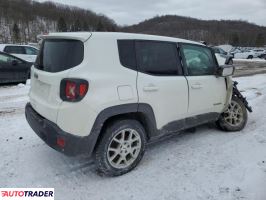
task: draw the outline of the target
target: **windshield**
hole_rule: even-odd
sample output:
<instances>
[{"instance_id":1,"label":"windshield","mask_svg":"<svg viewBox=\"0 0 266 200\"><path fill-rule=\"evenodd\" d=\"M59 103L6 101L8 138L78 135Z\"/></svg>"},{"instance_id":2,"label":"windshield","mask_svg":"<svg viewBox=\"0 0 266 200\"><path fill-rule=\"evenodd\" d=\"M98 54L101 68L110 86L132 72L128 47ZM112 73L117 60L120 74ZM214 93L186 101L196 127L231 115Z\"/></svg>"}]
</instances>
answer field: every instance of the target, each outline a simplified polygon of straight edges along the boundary
<instances>
[{"instance_id":1,"label":"windshield","mask_svg":"<svg viewBox=\"0 0 266 200\"><path fill-rule=\"evenodd\" d=\"M223 54L227 54L227 52L220 48L220 52Z\"/></svg>"},{"instance_id":2,"label":"windshield","mask_svg":"<svg viewBox=\"0 0 266 200\"><path fill-rule=\"evenodd\" d=\"M49 72L58 72L63 71L69 69L78 65L83 61L84 55L84 47L83 42L77 40L55 39L48 39L50 40L45 40L43 41L41 51L36 61L35 67L41 70Z\"/></svg>"}]
</instances>

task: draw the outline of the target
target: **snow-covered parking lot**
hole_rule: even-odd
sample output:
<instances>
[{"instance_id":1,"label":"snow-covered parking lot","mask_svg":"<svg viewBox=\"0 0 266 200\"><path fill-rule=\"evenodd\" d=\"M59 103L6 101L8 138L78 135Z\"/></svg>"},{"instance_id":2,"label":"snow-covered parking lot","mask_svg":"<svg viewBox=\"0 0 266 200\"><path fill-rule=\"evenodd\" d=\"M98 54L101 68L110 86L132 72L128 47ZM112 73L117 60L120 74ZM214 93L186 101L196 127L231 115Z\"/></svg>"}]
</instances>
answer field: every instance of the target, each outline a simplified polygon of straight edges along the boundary
<instances>
[{"instance_id":1,"label":"snow-covered parking lot","mask_svg":"<svg viewBox=\"0 0 266 200\"><path fill-rule=\"evenodd\" d=\"M56 199L68 200L73 199L97 200L101 199L108 200L131 199L160 200L164 199L171 200L235 200L239 199L266 200L266 74L247 77L237 78L240 88L247 97L254 110L249 116L249 120L247 126L242 132L228 133L217 130L214 126L208 125L199 127L195 133L183 133L160 142L149 146L148 150L139 166L133 171L123 176L115 178L100 177L95 173L93 161L85 156L73 158L67 157L46 146L43 141L38 138L28 125L24 116L24 107L28 99L27 95L30 85L6 86L0 86L0 187L54 187Z\"/></svg>"}]
</instances>

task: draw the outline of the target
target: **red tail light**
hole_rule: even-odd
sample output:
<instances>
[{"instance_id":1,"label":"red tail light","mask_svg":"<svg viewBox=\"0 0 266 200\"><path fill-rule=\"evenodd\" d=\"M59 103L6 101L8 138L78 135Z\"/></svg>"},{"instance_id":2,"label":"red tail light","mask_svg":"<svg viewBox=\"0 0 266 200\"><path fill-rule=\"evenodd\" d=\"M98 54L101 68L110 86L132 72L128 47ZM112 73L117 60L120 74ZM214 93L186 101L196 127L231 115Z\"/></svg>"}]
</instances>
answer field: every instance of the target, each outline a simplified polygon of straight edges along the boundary
<instances>
[{"instance_id":1,"label":"red tail light","mask_svg":"<svg viewBox=\"0 0 266 200\"><path fill-rule=\"evenodd\" d=\"M76 102L77 102L83 99L87 92L89 86L88 81L80 79L64 79L61 81L60 92L60 96L63 101Z\"/></svg>"},{"instance_id":2,"label":"red tail light","mask_svg":"<svg viewBox=\"0 0 266 200\"><path fill-rule=\"evenodd\" d=\"M76 93L76 88L77 86L75 82L66 81L65 94L67 99L73 100L76 99L77 94Z\"/></svg>"},{"instance_id":3,"label":"red tail light","mask_svg":"<svg viewBox=\"0 0 266 200\"><path fill-rule=\"evenodd\" d=\"M87 92L88 88L88 85L86 84L80 84L79 88L79 92L80 96L85 96Z\"/></svg>"},{"instance_id":4,"label":"red tail light","mask_svg":"<svg viewBox=\"0 0 266 200\"><path fill-rule=\"evenodd\" d=\"M63 138L58 137L57 140L57 145L62 148L66 147L65 146L65 139Z\"/></svg>"}]
</instances>

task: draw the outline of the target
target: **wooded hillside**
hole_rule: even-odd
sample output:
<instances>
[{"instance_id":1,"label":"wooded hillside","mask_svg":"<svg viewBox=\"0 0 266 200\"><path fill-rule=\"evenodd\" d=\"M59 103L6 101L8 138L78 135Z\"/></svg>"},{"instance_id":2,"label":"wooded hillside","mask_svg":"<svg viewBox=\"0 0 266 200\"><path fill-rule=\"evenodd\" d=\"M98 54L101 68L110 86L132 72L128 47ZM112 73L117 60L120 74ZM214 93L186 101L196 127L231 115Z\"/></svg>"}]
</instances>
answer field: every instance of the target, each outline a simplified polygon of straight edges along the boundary
<instances>
[{"instance_id":1,"label":"wooded hillside","mask_svg":"<svg viewBox=\"0 0 266 200\"><path fill-rule=\"evenodd\" d=\"M224 20L220 21L212 20L208 21L191 18L172 15L158 16L135 25L123 27L118 27L113 20L105 16L96 14L92 11L70 6L48 2L41 3L31 0L0 0L0 43L20 43L37 42L37 35L50 32L61 31L116 31L153 34L158 35L178 37L198 41L205 41L210 44L223 44L227 43L236 46L262 46L266 44L266 27L260 26L242 21L232 21Z\"/></svg>"},{"instance_id":2,"label":"wooded hillside","mask_svg":"<svg viewBox=\"0 0 266 200\"><path fill-rule=\"evenodd\" d=\"M40 34L57 31L114 31L118 28L114 21L103 15L98 15L90 10L86 10L75 7L49 2L40 3L35 1L29 0L0 0L0 43L13 42L36 42L36 36Z\"/></svg>"},{"instance_id":3,"label":"wooded hillside","mask_svg":"<svg viewBox=\"0 0 266 200\"><path fill-rule=\"evenodd\" d=\"M122 30L126 32L141 33L169 36L178 37L198 41L205 41L210 44L230 44L234 46L262 46L266 44L266 27L263 27L243 21L238 21L224 20L220 21L214 20L210 20L210 21L172 15L165 15L152 18L153 19L146 20L136 25L125 27Z\"/></svg>"}]
</instances>

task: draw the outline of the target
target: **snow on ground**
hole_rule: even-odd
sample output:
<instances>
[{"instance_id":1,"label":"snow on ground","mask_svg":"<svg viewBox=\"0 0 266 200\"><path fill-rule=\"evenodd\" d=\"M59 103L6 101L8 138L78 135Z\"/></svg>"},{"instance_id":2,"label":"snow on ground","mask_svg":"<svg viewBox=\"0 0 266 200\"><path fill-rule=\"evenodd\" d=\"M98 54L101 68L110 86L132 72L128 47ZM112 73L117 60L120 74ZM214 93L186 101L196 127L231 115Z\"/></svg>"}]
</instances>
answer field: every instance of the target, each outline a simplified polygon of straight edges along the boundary
<instances>
[{"instance_id":1,"label":"snow on ground","mask_svg":"<svg viewBox=\"0 0 266 200\"><path fill-rule=\"evenodd\" d=\"M266 194L266 114L266 74L247 77L237 78L241 89L247 97L254 110L249 116L247 127L242 132L230 133L223 132L210 125L200 126L195 133L183 133L152 145L148 149L140 165L132 172L123 176L115 178L100 177L95 172L95 167L92 160L84 156L73 158L67 157L51 149L38 138L28 125L24 116L24 106L28 100L27 95L30 85L0 87L0 187L54 187L56 199L68 200L75 199L112 200L127 199L160 200L164 199L171 200L236 200L240 199L255 200L266 200Z\"/></svg>"}]
</instances>

